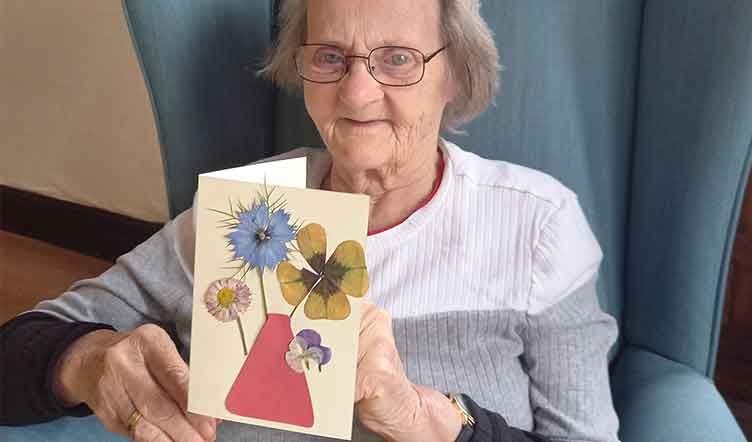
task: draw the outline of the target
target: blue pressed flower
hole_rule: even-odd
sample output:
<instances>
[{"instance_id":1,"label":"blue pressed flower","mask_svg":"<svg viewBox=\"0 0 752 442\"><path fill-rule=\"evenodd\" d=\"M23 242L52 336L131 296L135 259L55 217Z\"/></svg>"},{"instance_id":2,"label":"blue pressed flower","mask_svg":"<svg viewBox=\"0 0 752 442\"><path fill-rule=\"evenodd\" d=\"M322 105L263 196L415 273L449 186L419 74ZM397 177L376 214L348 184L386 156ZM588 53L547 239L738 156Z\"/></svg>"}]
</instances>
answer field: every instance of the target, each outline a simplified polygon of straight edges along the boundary
<instances>
[{"instance_id":1,"label":"blue pressed flower","mask_svg":"<svg viewBox=\"0 0 752 442\"><path fill-rule=\"evenodd\" d=\"M287 259L288 250L287 243L295 238L295 229L290 223L290 215L281 210L270 212L265 201L250 210L239 213L238 218L239 222L236 228L227 237L234 249L234 259L240 259L247 263L251 268L268 268L272 271L277 264Z\"/></svg>"}]
</instances>

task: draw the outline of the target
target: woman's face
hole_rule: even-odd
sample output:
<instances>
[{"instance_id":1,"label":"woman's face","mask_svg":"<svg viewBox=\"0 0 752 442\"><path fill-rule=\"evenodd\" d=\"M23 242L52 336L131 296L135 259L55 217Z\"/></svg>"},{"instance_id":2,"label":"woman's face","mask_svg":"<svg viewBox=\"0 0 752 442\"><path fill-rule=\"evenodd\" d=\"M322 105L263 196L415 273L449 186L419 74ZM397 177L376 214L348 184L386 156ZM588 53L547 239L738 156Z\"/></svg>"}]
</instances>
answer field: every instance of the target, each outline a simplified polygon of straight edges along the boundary
<instances>
[{"instance_id":1,"label":"woman's face","mask_svg":"<svg viewBox=\"0 0 752 442\"><path fill-rule=\"evenodd\" d=\"M380 84L369 73L364 59L350 59L349 73L337 83L323 84L304 82L305 106L335 161L341 166L355 172L375 169L395 171L423 161L435 152L442 114L445 106L452 99L446 54L442 52L425 66L425 74L421 82L407 87L391 87ZM308 2L308 31L306 44L327 44L341 47L346 55L368 55L372 48L389 45L403 46L417 49L427 56L441 48L444 43L440 36L440 7L438 0L316 0Z\"/></svg>"}]
</instances>

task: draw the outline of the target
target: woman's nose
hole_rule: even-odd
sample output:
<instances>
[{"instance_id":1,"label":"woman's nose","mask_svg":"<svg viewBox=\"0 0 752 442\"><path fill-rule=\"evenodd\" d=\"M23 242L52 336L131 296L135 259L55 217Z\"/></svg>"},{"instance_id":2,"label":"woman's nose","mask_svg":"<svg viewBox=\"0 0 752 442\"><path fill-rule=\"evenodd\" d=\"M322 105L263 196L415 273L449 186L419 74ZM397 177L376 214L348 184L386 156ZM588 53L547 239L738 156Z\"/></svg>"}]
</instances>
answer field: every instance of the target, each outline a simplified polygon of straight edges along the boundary
<instances>
[{"instance_id":1,"label":"woman's nose","mask_svg":"<svg viewBox=\"0 0 752 442\"><path fill-rule=\"evenodd\" d=\"M383 97L383 93L381 84L377 82L369 72L368 60L364 58L353 58L349 60L349 70L340 82L338 94L341 101L350 107L361 108L375 101L379 100Z\"/></svg>"}]
</instances>

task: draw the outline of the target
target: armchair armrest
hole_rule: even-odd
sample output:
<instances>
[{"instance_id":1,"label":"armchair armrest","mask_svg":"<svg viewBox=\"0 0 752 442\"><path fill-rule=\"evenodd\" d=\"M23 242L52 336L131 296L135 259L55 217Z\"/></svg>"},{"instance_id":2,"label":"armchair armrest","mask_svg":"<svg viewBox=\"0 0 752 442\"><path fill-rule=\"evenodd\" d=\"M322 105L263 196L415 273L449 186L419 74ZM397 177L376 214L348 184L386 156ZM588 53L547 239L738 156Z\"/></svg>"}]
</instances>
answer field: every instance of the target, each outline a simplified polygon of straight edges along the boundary
<instances>
[{"instance_id":1,"label":"armchair armrest","mask_svg":"<svg viewBox=\"0 0 752 442\"><path fill-rule=\"evenodd\" d=\"M621 422L620 438L624 442L747 442L745 437L722 397L711 380L685 365L670 360L648 351L626 345L612 372L612 387L615 405Z\"/></svg>"},{"instance_id":2,"label":"armchair armrest","mask_svg":"<svg viewBox=\"0 0 752 442\"><path fill-rule=\"evenodd\" d=\"M68 417L45 423L20 427L6 427L0 426L0 440L7 442L68 442L72 441L81 442L127 442L127 438L107 431L94 415L82 418Z\"/></svg>"},{"instance_id":3,"label":"armchair armrest","mask_svg":"<svg viewBox=\"0 0 752 442\"><path fill-rule=\"evenodd\" d=\"M612 373L612 387L615 405L621 421L620 437L623 442L746 442L746 439L724 401L711 381L692 369L648 351L627 346L621 353ZM121 436L107 432L94 416L83 418L66 418L47 423L23 427L0 427L3 442L60 442L74 440L78 442L119 442L127 440Z\"/></svg>"}]
</instances>

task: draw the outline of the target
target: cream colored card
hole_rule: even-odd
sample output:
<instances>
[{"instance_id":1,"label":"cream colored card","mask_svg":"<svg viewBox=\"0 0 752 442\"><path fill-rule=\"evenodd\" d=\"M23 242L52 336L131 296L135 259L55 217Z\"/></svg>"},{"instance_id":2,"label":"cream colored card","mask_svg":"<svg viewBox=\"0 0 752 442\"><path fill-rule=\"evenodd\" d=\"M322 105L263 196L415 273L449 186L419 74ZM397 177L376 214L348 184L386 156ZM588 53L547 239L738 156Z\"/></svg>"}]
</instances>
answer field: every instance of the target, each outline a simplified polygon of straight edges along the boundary
<instances>
[{"instance_id":1,"label":"cream colored card","mask_svg":"<svg viewBox=\"0 0 752 442\"><path fill-rule=\"evenodd\" d=\"M202 174L201 177L207 177L241 181L255 183L266 183L270 185L279 185L283 186L305 188L306 182L307 158L304 156L295 158L254 164Z\"/></svg>"},{"instance_id":2,"label":"cream colored card","mask_svg":"<svg viewBox=\"0 0 752 442\"><path fill-rule=\"evenodd\" d=\"M262 164L200 176L196 207L196 236L189 397L188 408L191 412L254 425L342 439L351 439L357 350L361 302L368 288L365 254L369 204L368 196L291 187L305 187L305 162L304 158Z\"/></svg>"}]
</instances>

